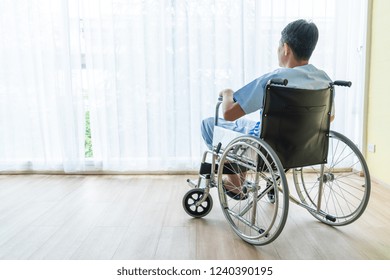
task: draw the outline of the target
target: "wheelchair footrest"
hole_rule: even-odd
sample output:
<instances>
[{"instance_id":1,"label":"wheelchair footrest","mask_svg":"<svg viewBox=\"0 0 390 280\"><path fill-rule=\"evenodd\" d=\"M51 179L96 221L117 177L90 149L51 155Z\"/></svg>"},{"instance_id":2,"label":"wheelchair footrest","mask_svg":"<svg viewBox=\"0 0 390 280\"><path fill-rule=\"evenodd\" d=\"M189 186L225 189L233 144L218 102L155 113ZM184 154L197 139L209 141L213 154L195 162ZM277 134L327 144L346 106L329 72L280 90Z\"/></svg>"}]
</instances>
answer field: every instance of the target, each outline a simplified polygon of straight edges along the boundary
<instances>
[{"instance_id":1,"label":"wheelchair footrest","mask_svg":"<svg viewBox=\"0 0 390 280\"><path fill-rule=\"evenodd\" d=\"M235 163L225 163L223 170L223 174L237 174L248 171L247 170L247 168L245 168ZM199 174L204 175L211 174L212 169L212 165L211 163L203 162L205 163L201 163ZM218 169L218 164L216 164L215 167L214 173L217 173Z\"/></svg>"},{"instance_id":2,"label":"wheelchair footrest","mask_svg":"<svg viewBox=\"0 0 390 280\"><path fill-rule=\"evenodd\" d=\"M204 175L211 174L212 165L211 163L203 162L205 163L201 163L199 174ZM215 173L216 171L217 173L218 165L216 165L215 169Z\"/></svg>"}]
</instances>

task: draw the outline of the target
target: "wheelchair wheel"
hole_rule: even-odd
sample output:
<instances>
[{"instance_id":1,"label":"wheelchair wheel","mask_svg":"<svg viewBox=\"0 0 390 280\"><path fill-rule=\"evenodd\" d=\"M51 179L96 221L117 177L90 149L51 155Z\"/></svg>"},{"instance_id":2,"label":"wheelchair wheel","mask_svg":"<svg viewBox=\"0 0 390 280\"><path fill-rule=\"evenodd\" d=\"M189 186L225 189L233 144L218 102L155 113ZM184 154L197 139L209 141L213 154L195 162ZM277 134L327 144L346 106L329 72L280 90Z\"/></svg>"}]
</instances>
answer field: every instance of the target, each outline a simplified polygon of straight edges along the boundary
<instances>
[{"instance_id":1,"label":"wheelchair wheel","mask_svg":"<svg viewBox=\"0 0 390 280\"><path fill-rule=\"evenodd\" d=\"M330 225L339 226L351 223L358 219L363 213L369 201L371 186L369 171L363 156L357 147L346 137L339 133L330 131L329 146L327 163L324 165L323 182L323 192L320 200L318 199L319 195L319 184L321 176L319 165L302 168L293 170L293 177L296 189L299 197L302 202L316 209L320 203L319 211L308 211L315 217L322 222Z\"/></svg>"},{"instance_id":2,"label":"wheelchair wheel","mask_svg":"<svg viewBox=\"0 0 390 280\"><path fill-rule=\"evenodd\" d=\"M287 219L289 198L289 194L286 177L282 166L278 157L269 145L260 139L248 136L241 136L232 141L226 148L222 154L219 163L217 182L218 182L218 193L222 210L228 222L236 234L245 241L253 245L264 245L269 243L276 239L282 231ZM229 176L241 177L237 186L232 183L228 183ZM269 192L272 192L272 202L269 198ZM234 196L231 192L240 194ZM231 167L235 166L234 171Z\"/></svg>"},{"instance_id":3,"label":"wheelchair wheel","mask_svg":"<svg viewBox=\"0 0 390 280\"><path fill-rule=\"evenodd\" d=\"M208 195L205 200L200 205L196 205L198 201L200 201L204 195L204 189L195 188L188 191L183 198L182 203L183 207L187 214L191 216L196 218L200 218L206 216L211 210L213 205L213 201L211 195Z\"/></svg>"}]
</instances>

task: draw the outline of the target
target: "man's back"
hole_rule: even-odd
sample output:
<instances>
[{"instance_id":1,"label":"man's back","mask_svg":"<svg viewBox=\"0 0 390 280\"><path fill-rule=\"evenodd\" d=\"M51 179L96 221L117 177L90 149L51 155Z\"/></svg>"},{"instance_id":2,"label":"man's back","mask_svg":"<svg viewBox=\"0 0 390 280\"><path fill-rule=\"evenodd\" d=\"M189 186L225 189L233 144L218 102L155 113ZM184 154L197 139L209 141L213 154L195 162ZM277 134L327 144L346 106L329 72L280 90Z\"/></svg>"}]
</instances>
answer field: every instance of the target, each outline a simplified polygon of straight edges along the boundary
<instances>
[{"instance_id":1,"label":"man's back","mask_svg":"<svg viewBox=\"0 0 390 280\"><path fill-rule=\"evenodd\" d=\"M307 89L320 89L328 87L330 82L333 82L324 71L318 69L314 66L310 64L305 65L292 68L281 68L260 77L234 93L234 98L244 111L247 114L257 111L262 107L266 84L270 79L279 78L288 80L288 86L293 87Z\"/></svg>"}]
</instances>

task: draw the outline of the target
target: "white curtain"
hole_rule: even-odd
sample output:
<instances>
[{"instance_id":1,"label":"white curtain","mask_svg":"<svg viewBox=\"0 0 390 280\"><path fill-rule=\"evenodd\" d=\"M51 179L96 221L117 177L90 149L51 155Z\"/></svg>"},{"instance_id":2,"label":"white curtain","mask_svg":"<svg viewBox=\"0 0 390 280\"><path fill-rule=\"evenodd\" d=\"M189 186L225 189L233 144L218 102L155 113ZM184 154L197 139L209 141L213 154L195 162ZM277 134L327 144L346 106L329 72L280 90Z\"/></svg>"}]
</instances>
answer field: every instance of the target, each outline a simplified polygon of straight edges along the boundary
<instances>
[{"instance_id":1,"label":"white curtain","mask_svg":"<svg viewBox=\"0 0 390 280\"><path fill-rule=\"evenodd\" d=\"M225 88L237 89L261 75L278 67L276 52L281 30L289 22L299 18L311 19L319 26L320 38L311 62L328 73L331 78L352 80L353 86L351 90L337 89L334 129L346 134L359 144L362 134L366 14L367 0L192 0L50 0L44 1L12 0L0 2L1 23L0 76L1 117L0 124L0 170L26 169L58 169L68 171L99 170L110 171L162 171L193 170L198 168L202 153L205 149L200 133L200 123L202 119L213 115L218 92ZM84 155L86 112L90 117L92 154Z\"/></svg>"},{"instance_id":2,"label":"white curtain","mask_svg":"<svg viewBox=\"0 0 390 280\"><path fill-rule=\"evenodd\" d=\"M0 6L0 171L51 170L73 171L82 169L85 161L84 154L84 137L85 133L80 73L80 56L72 55L72 47L79 44L74 40L78 37L69 35L78 32L77 23L71 22L68 15L68 0L1 0Z\"/></svg>"}]
</instances>

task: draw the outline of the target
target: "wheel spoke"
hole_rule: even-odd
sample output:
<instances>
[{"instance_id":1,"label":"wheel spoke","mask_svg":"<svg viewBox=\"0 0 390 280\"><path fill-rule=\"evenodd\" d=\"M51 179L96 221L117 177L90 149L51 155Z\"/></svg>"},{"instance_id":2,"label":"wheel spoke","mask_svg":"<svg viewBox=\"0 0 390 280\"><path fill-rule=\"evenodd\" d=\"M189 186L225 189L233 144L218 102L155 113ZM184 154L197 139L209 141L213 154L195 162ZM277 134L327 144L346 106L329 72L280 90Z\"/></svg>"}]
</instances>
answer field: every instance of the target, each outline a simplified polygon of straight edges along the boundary
<instances>
[{"instance_id":1,"label":"wheel spoke","mask_svg":"<svg viewBox=\"0 0 390 280\"><path fill-rule=\"evenodd\" d=\"M332 225L345 225L351 223L360 217L366 208L370 194L370 180L368 168L362 155L356 146L347 137L335 132L330 132L329 145L328 162L325 169L324 180L325 181L321 207L321 212L310 211L310 213L323 222ZM317 166L306 168L294 169L293 173L295 186L298 194L302 202L308 204L312 207L316 209L317 203L320 173L319 174ZM323 213L328 214L336 219L336 221L329 221ZM309 168L312 172L306 172Z\"/></svg>"},{"instance_id":2,"label":"wheel spoke","mask_svg":"<svg viewBox=\"0 0 390 280\"><path fill-rule=\"evenodd\" d=\"M269 243L276 239L281 232L285 224L288 212L288 191L287 182L283 168L278 158L273 150L264 141L252 137L244 136L236 139L226 147L220 159L218 173L218 192L223 212L234 232L242 239L254 245L264 245ZM235 192L241 192L245 196L233 197L225 190L224 180L233 174L226 175L227 172L236 174L236 179L233 184L229 184L229 190L235 190ZM232 164L243 167L242 169L233 168L229 168ZM267 193L274 191L273 197ZM279 188L284 190L279 192Z\"/></svg>"}]
</instances>

